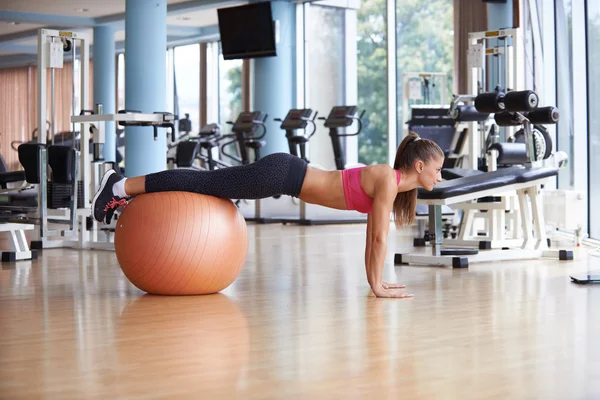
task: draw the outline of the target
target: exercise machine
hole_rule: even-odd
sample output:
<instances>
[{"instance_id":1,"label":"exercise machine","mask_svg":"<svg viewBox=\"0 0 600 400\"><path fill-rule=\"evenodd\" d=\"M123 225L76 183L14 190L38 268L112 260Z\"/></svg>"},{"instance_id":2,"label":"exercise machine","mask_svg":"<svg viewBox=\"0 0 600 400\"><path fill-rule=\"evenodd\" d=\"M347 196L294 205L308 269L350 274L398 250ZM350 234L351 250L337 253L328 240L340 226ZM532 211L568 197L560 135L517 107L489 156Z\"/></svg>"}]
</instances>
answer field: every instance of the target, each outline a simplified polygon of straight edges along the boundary
<instances>
[{"instance_id":1,"label":"exercise machine","mask_svg":"<svg viewBox=\"0 0 600 400\"><path fill-rule=\"evenodd\" d=\"M473 106L459 106L457 114L453 116L449 115L449 105L414 105L410 108L411 118L405 123L405 133L412 132L418 134L421 138L433 141L441 148L445 155L444 165L442 171L442 177L448 179L448 169L452 170L462 163L463 149L469 129L463 123L469 121L483 122L489 118L489 113L478 113ZM423 204L417 204L416 217L418 233L414 240L414 246L425 246L430 239L430 235L426 227L426 222L428 218L428 207ZM449 237L456 238L458 228L455 221L458 219L456 211L444 204L442 211L445 228L443 232L445 238ZM416 90L415 85L408 85L419 81L414 80L406 82L405 77L404 88L404 97L424 99L421 92ZM441 100L445 102L445 85L440 93ZM445 84L445 74L441 74L443 84ZM407 108L408 100L404 98L403 103ZM432 89L422 88L423 91Z\"/></svg>"},{"instance_id":2,"label":"exercise machine","mask_svg":"<svg viewBox=\"0 0 600 400\"><path fill-rule=\"evenodd\" d=\"M538 108L538 97L534 91L515 91L502 95L497 92L486 92L474 97L475 106L479 112L493 112L497 121L519 121L523 128L525 143L525 161L523 165L508 167L443 182L430 191L420 189L418 193L418 203L429 205L429 224L431 233L432 245L431 255L415 254L395 254L395 264L427 264L451 266L457 268L468 267L469 262L533 259L548 257L564 260L573 260L572 250L550 250L546 236L541 189L548 179L557 176L560 165L542 165L533 151L532 123L555 123L557 117L554 113L548 114L546 107ZM441 206L472 202L490 196L504 196L516 192L522 239L518 246L501 250L489 250L489 246L459 249L442 247L443 243ZM496 231L504 231L503 220L499 219L497 228L491 228Z\"/></svg>"},{"instance_id":3,"label":"exercise machine","mask_svg":"<svg viewBox=\"0 0 600 400\"><path fill-rule=\"evenodd\" d=\"M226 122L232 126L231 133L223 135L220 126L214 123L203 126L198 135L193 137L189 135L191 128L191 122L180 120L180 126L182 121L187 130L184 139L170 145L167 154L168 167L193 168L196 160L200 161L202 169L210 169L223 168L241 164L245 165L260 159L260 151L266 143L263 139L266 134L266 128L265 121L268 115L259 111L252 112L241 112L235 121ZM220 155L229 158L233 162L225 162ZM256 134L262 127L262 131L259 136ZM230 153L232 146L236 154ZM220 142L231 139L224 143Z\"/></svg>"},{"instance_id":4,"label":"exercise machine","mask_svg":"<svg viewBox=\"0 0 600 400\"><path fill-rule=\"evenodd\" d=\"M241 112L235 121L226 122L231 125L231 133L223 135L219 124L210 124L203 126L198 135L194 137L187 136L185 140L178 142L169 149L167 159L169 168L191 168L207 170L226 168L236 165L246 165L261 159L261 150L267 142L263 139L267 132L265 122L268 116L259 110L251 112ZM269 222L276 222L262 214L272 211L268 208L263 211L261 204L265 199L254 200L242 199L232 199L238 207L247 221L264 223ZM231 161L223 160L228 157Z\"/></svg>"},{"instance_id":5,"label":"exercise machine","mask_svg":"<svg viewBox=\"0 0 600 400\"><path fill-rule=\"evenodd\" d=\"M280 122L280 127L285 133L289 148L291 154L304 160L309 163L307 155L307 145L310 139L316 133L316 126L315 122L318 112L313 113L313 109L290 109L283 119L274 117L274 121ZM283 195L273 198L261 199L257 221L262 223L271 222L298 222L300 219L300 208L302 203L299 199L289 196ZM313 128L307 131L309 125Z\"/></svg>"},{"instance_id":6,"label":"exercise machine","mask_svg":"<svg viewBox=\"0 0 600 400\"><path fill-rule=\"evenodd\" d=\"M24 184L26 176L24 171L8 171L4 159L0 154L0 197L4 198L0 206L0 232L6 232L8 241L9 249L1 252L1 259L3 262L12 261L31 260L37 258L37 253L35 249L30 249L25 235L25 231L31 231L35 229L35 225L31 224L19 223L11 222L16 213L35 212L37 205L37 191L31 191L29 185ZM16 187L12 185L21 185Z\"/></svg>"},{"instance_id":7,"label":"exercise machine","mask_svg":"<svg viewBox=\"0 0 600 400\"><path fill-rule=\"evenodd\" d=\"M223 136L221 133L221 128L219 124L213 123L204 125L199 132L198 141L198 155L196 156L200 161L203 168L209 170L228 167L231 166L220 159L219 146L221 140L227 139L227 136Z\"/></svg>"},{"instance_id":8,"label":"exercise machine","mask_svg":"<svg viewBox=\"0 0 600 400\"><path fill-rule=\"evenodd\" d=\"M346 157L342 142L342 138L355 136L359 135L362 130L362 118L366 110L363 110L359 116L356 116L358 110L357 106L334 106L327 117L319 117L320 120L324 120L324 126L329 129L329 135L331 139L332 146L336 169L339 170L343 170L357 165L346 165ZM355 120L358 124L357 132L347 133L341 133L341 129L352 126Z\"/></svg>"},{"instance_id":9,"label":"exercise machine","mask_svg":"<svg viewBox=\"0 0 600 400\"><path fill-rule=\"evenodd\" d=\"M90 184L90 166L88 161L90 154L90 142L84 134L77 142L75 124L71 130L73 137L69 146L54 144L54 68L63 68L64 53L71 52L73 63L72 108L74 112L78 105L84 111L88 99L89 47L89 38L86 34L77 32L40 29L38 33L38 113L37 118L38 138L36 143L25 143L18 146L19 160L25 171L26 182L37 188L37 205L35 210L23 209L21 213L15 210L11 222L23 225L24 229L30 229L31 225L35 226L31 247L38 250L46 248L63 247L86 248L92 240L87 235L89 211L90 189L86 184ZM49 69L52 81L50 97L52 118L49 131L52 143L47 143L48 135L41 132L47 124L47 73ZM19 237L19 253L26 254L30 251L25 247L22 233L13 230L13 234ZM75 102L75 79L79 79L80 85L79 104ZM80 74L75 74L74 64L77 59L77 49L80 55Z\"/></svg>"},{"instance_id":10,"label":"exercise machine","mask_svg":"<svg viewBox=\"0 0 600 400\"><path fill-rule=\"evenodd\" d=\"M261 199L261 216L262 221L289 223L304 225L313 225L359 223L366 223L366 216L355 211L335 210L312 204L308 204L298 199L287 196L281 196L275 199ZM291 154L299 157L310 163L311 167L323 169L321 166L310 162L310 153L307 149L311 137L315 135L317 128L315 123L318 113L310 109L290 109L284 119L276 118L275 121L281 122L280 128L286 132L286 137ZM349 134L340 133L340 128L352 125L354 120L359 120L356 116L357 108L353 106L334 107L328 118L318 118L325 121L325 126L329 127L337 166L346 165L342 150L341 138L345 136L354 136L360 132L360 124L357 132Z\"/></svg>"},{"instance_id":11,"label":"exercise machine","mask_svg":"<svg viewBox=\"0 0 600 400\"><path fill-rule=\"evenodd\" d=\"M185 136L187 138L169 146L167 153L167 161L168 169L181 168L188 168L204 170L211 170L229 167L232 165L221 161L219 151L220 141L230 138L235 137L235 134L221 135L221 127L215 123L205 125L201 128L197 137Z\"/></svg>"},{"instance_id":12,"label":"exercise machine","mask_svg":"<svg viewBox=\"0 0 600 400\"><path fill-rule=\"evenodd\" d=\"M536 259L547 257L563 260L573 260L573 252L568 250L551 250L548 246L541 203L540 188L548 179L557 175L559 170L551 167L533 168L513 167L443 182L435 187L431 193L419 192L419 202L429 205L430 227L434 227L431 255L421 254L395 254L395 264L418 264L451 266L455 268L465 268L472 262ZM518 194L520 217L524 237L521 246L511 249L501 250L463 249L443 248L443 241L441 215L441 206L472 200L487 196L507 193L514 191Z\"/></svg>"},{"instance_id":13,"label":"exercise machine","mask_svg":"<svg viewBox=\"0 0 600 400\"><path fill-rule=\"evenodd\" d=\"M249 112L241 112L234 122L228 121L227 123L231 125L231 133L221 137L230 140L220 145L220 153L234 162L230 165L247 165L260 159L261 155L260 151L267 142L263 139L267 132L265 121L269 115L260 111L253 111ZM261 199L231 199L234 200L240 211L247 221L252 222L271 222L262 216ZM236 149L237 155L230 152L231 147Z\"/></svg>"},{"instance_id":14,"label":"exercise machine","mask_svg":"<svg viewBox=\"0 0 600 400\"><path fill-rule=\"evenodd\" d=\"M498 31L471 33L468 52L469 62L469 94L454 95L448 109L448 116L460 126L457 133L456 142L462 145L466 140L468 149L465 155L461 150L455 151L455 155L447 159L442 172L443 179L454 179L518 165L525 165L529 159L538 164L562 166L560 158L564 159L564 154L552 152L552 142L544 124L555 124L558 119L558 110L553 107L538 107L539 100L536 93L526 90L516 90L522 87L523 81L519 73L519 47L520 33L518 28ZM447 244L487 248L499 248L512 247L524 241L521 229L518 197L516 191L451 205L460 218L460 223L452 238L447 240ZM504 56L504 83L508 88L502 88L500 78L493 91L485 92L487 75L485 66L494 61L498 61ZM530 144L526 140L522 117L529 118L528 133L532 140ZM415 245L422 245L434 235L425 233L423 239L415 239ZM504 44L500 47L488 47L489 39L498 39ZM506 131L508 142L500 142L500 130ZM519 110L516 116L510 112ZM494 60L486 59L494 56Z\"/></svg>"},{"instance_id":15,"label":"exercise machine","mask_svg":"<svg viewBox=\"0 0 600 400\"><path fill-rule=\"evenodd\" d=\"M318 115L318 111L312 114L312 109L293 109L289 111L284 119L279 118L275 118L274 121L281 122L280 128L286 132L286 138L288 142L290 154L300 158L307 162L310 162L306 153L306 146L312 137L316 132L316 125L314 121ZM312 131L309 133L305 132L301 134L299 131L305 131L309 123L312 127Z\"/></svg>"},{"instance_id":16,"label":"exercise machine","mask_svg":"<svg viewBox=\"0 0 600 400\"><path fill-rule=\"evenodd\" d=\"M115 114L103 114L102 104L96 104L94 111L84 111L79 115L70 117L72 122L81 124L82 131L86 131L88 127L94 132L95 142L94 140L95 155L92 160L86 160L91 168L91 174L90 184L85 186L90 190L90 195L99 187L102 176L110 169L116 168L113 162L107 162L103 159L101 150L104 144L106 122L113 121L122 127L133 126L152 127L154 140L158 140L159 128L166 129L172 141L175 142L175 116L169 112L162 112L144 113L138 110L125 109L119 111ZM108 226L99 223L90 216L91 196L81 211L82 216L87 220L88 229L81 228L81 235L92 238L84 248L114 250L113 237L118 213L115 213L116 217ZM106 235L103 241L98 240L99 230Z\"/></svg>"},{"instance_id":17,"label":"exercise machine","mask_svg":"<svg viewBox=\"0 0 600 400\"><path fill-rule=\"evenodd\" d=\"M229 121L227 123L232 125L231 131L234 135L234 140L221 145L221 153L228 158L239 164L245 165L260 159L260 150L266 143L263 139L267 132L265 121L269 115L258 110L250 112L241 112L238 116L235 122ZM226 150L230 144L236 144L237 151L238 155L231 154ZM262 128L262 133L257 135L258 130Z\"/></svg>"},{"instance_id":18,"label":"exercise machine","mask_svg":"<svg viewBox=\"0 0 600 400\"><path fill-rule=\"evenodd\" d=\"M174 115L164 112L148 114L125 110L110 115L104 114L102 104L96 104L93 110L87 110L89 86L89 38L86 34L72 31L39 29L38 36L38 129L46 125L46 76L48 69L62 68L64 52L72 51L74 64L79 52L80 74L74 74L73 79L80 79L78 103L73 89L73 106L71 120L73 134L80 132L79 138L73 137L69 145L48 144L46 135L39 134L36 143L25 143L18 146L19 159L25 171L27 182L38 187L38 200L35 212L14 217L17 222L36 225L36 238L30 246L35 249L58 248L93 249L114 250L113 237L114 225L100 224L90 216L91 201L102 176L107 169L117 167L114 163L107 163L103 157L103 148L105 141L105 121L117 121L122 126L131 125L154 126L154 134L157 139L157 127L173 127ZM81 129L75 129L78 123Z\"/></svg>"},{"instance_id":19,"label":"exercise machine","mask_svg":"<svg viewBox=\"0 0 600 400\"><path fill-rule=\"evenodd\" d=\"M177 122L177 135L178 133L177 141L182 141L191 138L192 123L189 117L189 113L185 113L184 118L180 118Z\"/></svg>"}]
</instances>

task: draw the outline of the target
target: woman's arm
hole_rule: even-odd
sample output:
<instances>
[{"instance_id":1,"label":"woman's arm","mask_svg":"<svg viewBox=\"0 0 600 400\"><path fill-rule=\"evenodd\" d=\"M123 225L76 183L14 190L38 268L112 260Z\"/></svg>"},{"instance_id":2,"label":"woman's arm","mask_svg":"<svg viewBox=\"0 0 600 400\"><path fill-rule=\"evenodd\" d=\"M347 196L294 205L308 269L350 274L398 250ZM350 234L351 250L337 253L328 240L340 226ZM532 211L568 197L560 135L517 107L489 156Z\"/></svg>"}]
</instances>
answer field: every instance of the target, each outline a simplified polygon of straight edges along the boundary
<instances>
[{"instance_id":1,"label":"woman's arm","mask_svg":"<svg viewBox=\"0 0 600 400\"><path fill-rule=\"evenodd\" d=\"M386 178L376 183L374 192L372 212L369 216L367 222L367 243L365 256L367 279L374 293L378 297L394 297L403 298L412 296L392 290L403 286L388 285L384 282L382 276L385 260L387 253L387 240L389 231L390 217L394 200L397 194L397 189L395 185L391 184L391 180Z\"/></svg>"},{"instance_id":2,"label":"woman's arm","mask_svg":"<svg viewBox=\"0 0 600 400\"><path fill-rule=\"evenodd\" d=\"M372 227L371 229L372 221L371 214L368 214L367 217L366 241L365 252L365 265L368 265L371 251L371 235Z\"/></svg>"}]
</instances>

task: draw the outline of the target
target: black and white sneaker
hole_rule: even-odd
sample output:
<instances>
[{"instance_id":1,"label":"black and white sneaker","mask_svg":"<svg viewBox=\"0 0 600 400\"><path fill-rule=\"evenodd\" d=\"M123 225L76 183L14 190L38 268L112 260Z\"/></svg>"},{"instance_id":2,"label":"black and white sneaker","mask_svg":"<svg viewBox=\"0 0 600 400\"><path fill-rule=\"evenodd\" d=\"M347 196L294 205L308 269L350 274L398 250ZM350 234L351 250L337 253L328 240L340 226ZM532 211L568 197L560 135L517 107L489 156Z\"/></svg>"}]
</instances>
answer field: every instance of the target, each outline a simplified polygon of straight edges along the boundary
<instances>
[{"instance_id":1,"label":"black and white sneaker","mask_svg":"<svg viewBox=\"0 0 600 400\"><path fill-rule=\"evenodd\" d=\"M116 208L127 205L128 200L114 195L113 190L114 184L123 179L123 176L113 169L112 169L104 174L100 186L93 199L91 208L94 219L99 222L104 222L109 225Z\"/></svg>"}]
</instances>

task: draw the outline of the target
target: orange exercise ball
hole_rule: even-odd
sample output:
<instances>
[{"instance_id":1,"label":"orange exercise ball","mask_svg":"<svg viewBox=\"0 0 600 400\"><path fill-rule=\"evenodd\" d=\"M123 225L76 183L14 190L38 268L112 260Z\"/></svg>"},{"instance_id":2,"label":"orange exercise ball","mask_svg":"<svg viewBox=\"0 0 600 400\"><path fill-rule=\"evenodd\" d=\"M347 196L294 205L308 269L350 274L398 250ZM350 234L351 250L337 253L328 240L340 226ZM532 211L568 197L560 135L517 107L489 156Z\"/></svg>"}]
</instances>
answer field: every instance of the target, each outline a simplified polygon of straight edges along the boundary
<instances>
[{"instance_id":1,"label":"orange exercise ball","mask_svg":"<svg viewBox=\"0 0 600 400\"><path fill-rule=\"evenodd\" d=\"M155 192L136 196L125 206L116 224L114 243L117 259L125 276L139 289L151 294L170 295L192 295L216 293L224 289L234 282L244 265L248 250L247 226L244 217L231 200L187 192Z\"/></svg>"}]
</instances>

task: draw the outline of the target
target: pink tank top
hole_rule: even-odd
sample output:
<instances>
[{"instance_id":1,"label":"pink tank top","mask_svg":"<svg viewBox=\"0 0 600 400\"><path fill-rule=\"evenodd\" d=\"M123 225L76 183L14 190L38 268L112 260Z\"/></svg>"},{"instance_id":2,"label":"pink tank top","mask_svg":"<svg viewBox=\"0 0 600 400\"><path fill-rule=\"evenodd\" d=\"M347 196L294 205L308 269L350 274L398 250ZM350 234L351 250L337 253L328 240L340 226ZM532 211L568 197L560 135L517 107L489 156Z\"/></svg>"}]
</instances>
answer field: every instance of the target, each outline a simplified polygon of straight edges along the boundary
<instances>
[{"instance_id":1,"label":"pink tank top","mask_svg":"<svg viewBox=\"0 0 600 400\"><path fill-rule=\"evenodd\" d=\"M348 210L355 210L362 213L369 214L372 210L372 203L373 199L364 191L360 181L360 171L366 167L359 167L350 169L342 170L342 177L346 203ZM400 181L400 171L396 170L397 180L397 185Z\"/></svg>"}]
</instances>

